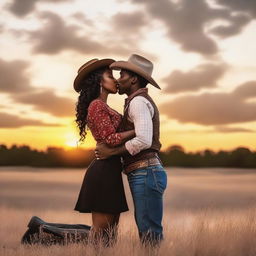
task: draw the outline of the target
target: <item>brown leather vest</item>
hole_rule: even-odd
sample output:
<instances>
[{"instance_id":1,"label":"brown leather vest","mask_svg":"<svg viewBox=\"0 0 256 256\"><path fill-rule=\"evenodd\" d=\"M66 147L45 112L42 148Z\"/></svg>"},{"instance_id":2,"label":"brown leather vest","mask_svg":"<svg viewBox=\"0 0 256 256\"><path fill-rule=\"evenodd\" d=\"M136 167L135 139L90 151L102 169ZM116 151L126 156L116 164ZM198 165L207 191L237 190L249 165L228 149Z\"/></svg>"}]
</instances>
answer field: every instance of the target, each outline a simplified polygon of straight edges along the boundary
<instances>
[{"instance_id":1,"label":"brown leather vest","mask_svg":"<svg viewBox=\"0 0 256 256\"><path fill-rule=\"evenodd\" d=\"M147 92L147 88L141 88L125 100L124 113L122 121L119 128L120 131L125 131L134 129L134 124L128 120L128 113L129 105L132 99L137 96L142 96L146 98L152 105L154 109L154 114L152 119L153 125L153 134L152 143L151 147L145 150L140 151L139 153L133 156L132 157L129 153L122 155L123 161L124 166L130 165L129 164L143 159L147 159L148 158L150 154L148 153L153 152L159 152L160 148L161 148L161 144L159 140L159 130L160 126L159 117L159 113L158 109L153 100L148 94Z\"/></svg>"}]
</instances>

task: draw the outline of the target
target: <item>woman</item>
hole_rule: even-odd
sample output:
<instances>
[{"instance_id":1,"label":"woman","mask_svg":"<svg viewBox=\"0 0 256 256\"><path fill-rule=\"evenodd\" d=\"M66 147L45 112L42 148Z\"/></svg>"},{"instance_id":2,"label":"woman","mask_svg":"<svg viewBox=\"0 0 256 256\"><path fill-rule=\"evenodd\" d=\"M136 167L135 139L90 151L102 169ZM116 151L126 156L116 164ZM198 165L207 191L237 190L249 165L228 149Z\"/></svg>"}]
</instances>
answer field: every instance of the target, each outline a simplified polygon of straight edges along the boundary
<instances>
[{"instance_id":1,"label":"woman","mask_svg":"<svg viewBox=\"0 0 256 256\"><path fill-rule=\"evenodd\" d=\"M122 116L106 104L108 95L117 93L117 83L113 76L108 66L115 61L111 59L94 59L84 64L79 70L74 82L74 89L80 93L76 107L76 122L80 132L80 141L84 141L86 134L86 128L89 128L96 141L105 143L111 146L115 146L121 144L135 136L134 130L120 133L116 132L121 120ZM101 235L109 234L109 227L114 233L113 239L116 235L117 225L119 221L120 213L128 210L121 174L122 168L121 160L119 156L115 156L104 160L94 160L87 169L75 208L75 210L84 213L92 213L92 231L96 240ZM110 235L106 238L110 241Z\"/></svg>"}]
</instances>

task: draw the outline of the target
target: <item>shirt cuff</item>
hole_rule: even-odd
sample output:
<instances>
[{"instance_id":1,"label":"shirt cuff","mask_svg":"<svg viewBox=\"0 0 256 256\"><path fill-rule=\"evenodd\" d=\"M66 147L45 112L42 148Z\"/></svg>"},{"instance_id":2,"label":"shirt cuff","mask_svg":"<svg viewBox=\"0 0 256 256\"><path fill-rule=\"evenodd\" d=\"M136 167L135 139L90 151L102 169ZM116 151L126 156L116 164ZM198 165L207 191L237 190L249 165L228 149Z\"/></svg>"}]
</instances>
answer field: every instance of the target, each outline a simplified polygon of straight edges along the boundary
<instances>
[{"instance_id":1,"label":"shirt cuff","mask_svg":"<svg viewBox=\"0 0 256 256\"><path fill-rule=\"evenodd\" d=\"M125 144L125 147L130 154L131 156L132 154L132 156L137 154L138 152L139 154L139 150L137 150L134 146L131 141L127 141Z\"/></svg>"}]
</instances>

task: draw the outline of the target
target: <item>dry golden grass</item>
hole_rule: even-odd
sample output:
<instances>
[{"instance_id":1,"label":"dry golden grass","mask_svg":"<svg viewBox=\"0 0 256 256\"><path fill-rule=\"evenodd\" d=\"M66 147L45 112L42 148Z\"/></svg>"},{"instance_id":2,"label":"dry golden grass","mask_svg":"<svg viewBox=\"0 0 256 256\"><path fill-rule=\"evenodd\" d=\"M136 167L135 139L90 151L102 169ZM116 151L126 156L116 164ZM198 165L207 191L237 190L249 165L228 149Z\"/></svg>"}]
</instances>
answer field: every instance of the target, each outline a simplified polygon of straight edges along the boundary
<instances>
[{"instance_id":1,"label":"dry golden grass","mask_svg":"<svg viewBox=\"0 0 256 256\"><path fill-rule=\"evenodd\" d=\"M124 180L130 211L122 214L120 221L118 243L112 248L100 248L96 251L92 246L86 245L52 246L48 247L40 246L24 246L20 244L20 240L26 229L27 224L32 215L36 215L50 222L77 223L91 224L90 215L77 213L73 209L84 174L84 170L55 170L24 168L0 168L1 203L0 210L1 227L0 232L0 256L22 255L27 256L46 255L105 255L150 255L213 256L220 255L237 256L256 255L256 171L215 169L168 169L168 186L165 196L165 210L163 223L165 231L165 239L158 251L142 247L139 242L136 228L133 217L133 208L126 178Z\"/></svg>"}]
</instances>

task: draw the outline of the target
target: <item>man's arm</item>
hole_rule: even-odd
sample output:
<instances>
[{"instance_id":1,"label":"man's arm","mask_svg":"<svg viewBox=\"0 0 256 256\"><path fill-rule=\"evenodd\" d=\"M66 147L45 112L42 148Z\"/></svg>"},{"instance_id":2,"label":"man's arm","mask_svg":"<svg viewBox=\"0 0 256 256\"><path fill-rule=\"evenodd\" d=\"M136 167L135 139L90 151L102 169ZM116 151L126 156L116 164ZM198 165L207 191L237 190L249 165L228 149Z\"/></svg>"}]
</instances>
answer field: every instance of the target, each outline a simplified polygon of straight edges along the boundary
<instances>
[{"instance_id":1,"label":"man's arm","mask_svg":"<svg viewBox=\"0 0 256 256\"><path fill-rule=\"evenodd\" d=\"M119 133L120 137L120 140L119 145L121 145L125 143L127 141L135 137L136 135L135 130L130 130L122 132Z\"/></svg>"},{"instance_id":2,"label":"man's arm","mask_svg":"<svg viewBox=\"0 0 256 256\"><path fill-rule=\"evenodd\" d=\"M139 153L141 151L151 147L152 143L153 135L153 123L152 119L154 114L154 109L152 105L146 98L141 96L137 96L130 103L128 115L131 121L134 123L135 131L136 136L132 139L126 142L125 146L127 150L131 155L135 155Z\"/></svg>"},{"instance_id":3,"label":"man's arm","mask_svg":"<svg viewBox=\"0 0 256 256\"><path fill-rule=\"evenodd\" d=\"M138 153L142 150L146 149L150 147L152 143L153 131L153 126L152 119L154 112L153 107L149 101L143 97L139 96L133 99L130 104L129 109L129 116L135 127L135 132L136 136L132 139L127 141L124 145L112 148L108 148L105 144L97 144L95 152L97 158L105 159L113 155L121 155L128 152L130 155L134 155Z\"/></svg>"},{"instance_id":4,"label":"man's arm","mask_svg":"<svg viewBox=\"0 0 256 256\"><path fill-rule=\"evenodd\" d=\"M99 159L105 159L111 157L109 156L117 155L121 155L128 152L125 146L126 145L122 145L117 147L108 147L106 144L102 143L97 143L95 151L96 158Z\"/></svg>"}]
</instances>

